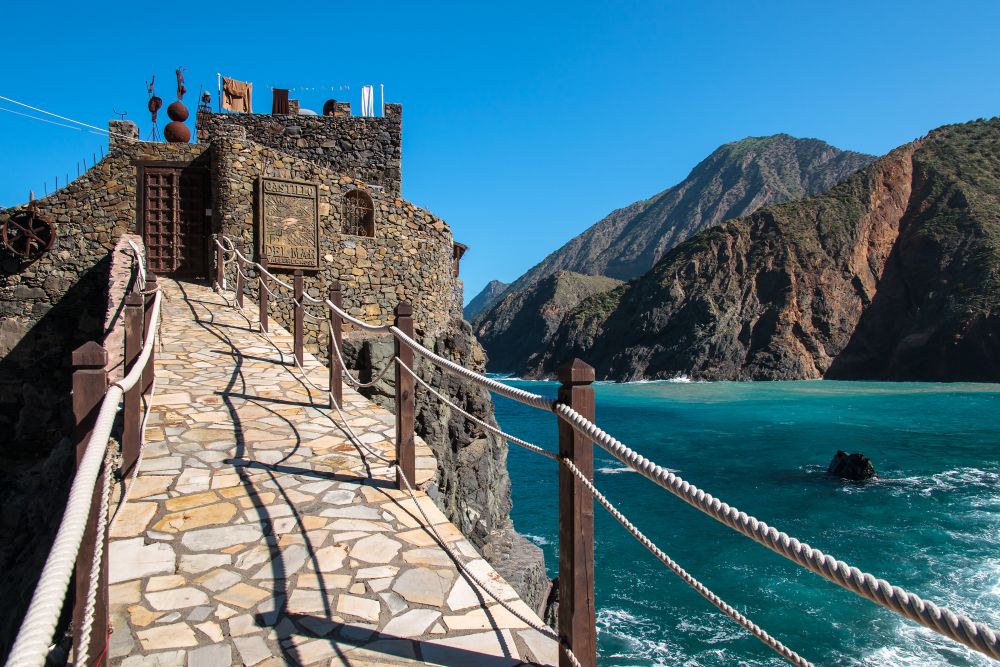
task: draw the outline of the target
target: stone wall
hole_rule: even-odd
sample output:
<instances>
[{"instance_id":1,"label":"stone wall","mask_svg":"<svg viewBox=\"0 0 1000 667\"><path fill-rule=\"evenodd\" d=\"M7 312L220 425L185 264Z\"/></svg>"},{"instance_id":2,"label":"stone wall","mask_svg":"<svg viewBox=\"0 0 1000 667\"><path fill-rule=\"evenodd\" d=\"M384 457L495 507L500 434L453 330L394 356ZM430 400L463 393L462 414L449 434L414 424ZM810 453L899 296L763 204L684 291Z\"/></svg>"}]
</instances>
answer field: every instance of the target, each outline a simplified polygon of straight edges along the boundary
<instances>
[{"instance_id":1,"label":"stone wall","mask_svg":"<svg viewBox=\"0 0 1000 667\"><path fill-rule=\"evenodd\" d=\"M372 189L346 175L336 173L313 162L297 158L244 138L238 130L230 129L216 133L212 145L214 179L217 184L215 206L220 231L229 238L242 239L247 256L259 257L257 233L257 184L260 176L317 183L319 200L320 270L305 272L306 292L315 297L325 297L333 280L340 281L345 309L356 317L375 324L391 323L395 306L402 300L412 303L417 329L433 337L443 332L460 311L462 301L452 269L453 244L450 229L441 219L387 191ZM356 188L366 189L375 204L375 232L373 238L343 234L344 194ZM325 328L320 336L319 323L306 320L306 342L310 349L326 354ZM272 317L290 329L292 307L288 301L272 302ZM274 268L272 273L291 283L292 270ZM236 276L231 264L226 273L231 286ZM256 285L250 284L249 298L257 298ZM321 309L311 309L313 315L322 316Z\"/></svg>"},{"instance_id":2,"label":"stone wall","mask_svg":"<svg viewBox=\"0 0 1000 667\"><path fill-rule=\"evenodd\" d=\"M385 104L385 117L357 117L343 114L325 116L218 113L199 111L197 115L197 135L199 143L213 142L216 135L228 128L244 128L247 137L262 145L302 159L310 161L361 182L382 187L391 195L398 195L401 190L401 142L402 106L397 104Z\"/></svg>"},{"instance_id":3,"label":"stone wall","mask_svg":"<svg viewBox=\"0 0 1000 667\"><path fill-rule=\"evenodd\" d=\"M108 155L78 178L35 203L39 215L56 223L56 238L52 248L34 263L25 263L0 248L0 431L14 434L2 448L5 455L14 447L24 449L30 458L36 457L57 440L68 394L70 351L84 342L101 338L105 313L109 254L122 234L135 231L137 202L136 161L149 160L189 161L205 153L206 146L140 142L130 139L138 134L134 123L113 121L110 127L112 134ZM0 211L0 224L13 213L27 207L23 205ZM24 383L24 377L36 377L36 382Z\"/></svg>"},{"instance_id":4,"label":"stone wall","mask_svg":"<svg viewBox=\"0 0 1000 667\"><path fill-rule=\"evenodd\" d=\"M110 257L118 239L134 229L137 203L136 160L190 160L205 152L205 146L158 144L133 141L139 133L133 123L114 121L108 155L80 177L35 204L40 215L56 223L56 237L51 249L34 263L24 263L0 249L0 434L0 536L0 584L7 595L8 611L0 621L0 660L7 653L52 542L73 469L74 451L66 435L70 427L71 351L88 340L103 341L108 310ZM20 206L0 211L0 223L24 207Z\"/></svg>"}]
</instances>

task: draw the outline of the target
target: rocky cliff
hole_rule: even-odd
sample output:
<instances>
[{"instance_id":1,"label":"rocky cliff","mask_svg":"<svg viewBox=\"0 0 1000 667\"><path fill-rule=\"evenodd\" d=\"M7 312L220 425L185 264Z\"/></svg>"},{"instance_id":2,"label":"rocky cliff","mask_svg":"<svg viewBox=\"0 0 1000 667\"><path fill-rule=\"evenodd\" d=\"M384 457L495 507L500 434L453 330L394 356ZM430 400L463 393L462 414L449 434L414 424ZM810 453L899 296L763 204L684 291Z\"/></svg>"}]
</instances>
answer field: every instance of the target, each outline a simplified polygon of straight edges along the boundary
<instances>
[{"instance_id":1,"label":"rocky cliff","mask_svg":"<svg viewBox=\"0 0 1000 667\"><path fill-rule=\"evenodd\" d=\"M553 253L512 284L497 301L472 319L474 330L487 350L490 371L523 373L536 365L561 317L586 296L611 289L610 283L593 283L581 290L582 276L572 279L573 287L563 289L557 299L550 296L555 290L544 282L560 272L630 279L645 273L668 250L693 235L728 218L746 214L768 204L823 191L873 160L871 156L840 150L816 139L800 139L781 134L768 137L748 138L721 146L694 168L685 180L650 199L616 210Z\"/></svg>"},{"instance_id":2,"label":"rocky cliff","mask_svg":"<svg viewBox=\"0 0 1000 667\"><path fill-rule=\"evenodd\" d=\"M568 271L559 271L524 289L508 291L500 301L483 313L473 326L475 334L487 352L489 370L495 372L522 373L533 366L546 348L549 340L564 316L586 297L608 291L619 285L621 281L601 276L590 276Z\"/></svg>"},{"instance_id":3,"label":"rocky cliff","mask_svg":"<svg viewBox=\"0 0 1000 667\"><path fill-rule=\"evenodd\" d=\"M510 517L511 501L510 478L506 467L507 443L493 436L418 386L416 392L415 431L433 448L438 460L439 484L436 500L450 519L482 552L485 557L531 607L542 613L550 588L542 550L515 531ZM488 392L468 382L447 374L418 356L414 366L421 378L464 410L495 426L493 403ZM345 360L348 366L358 372L362 381L368 381L394 358L394 345L391 336L355 334L344 340ZM446 333L434 339L419 335L420 342L435 352L468 368L482 372L485 365L485 354L473 335L467 322L455 319ZM361 392L392 410L395 393L394 379L391 373L371 387Z\"/></svg>"},{"instance_id":4,"label":"rocky cliff","mask_svg":"<svg viewBox=\"0 0 1000 667\"><path fill-rule=\"evenodd\" d=\"M471 300L463 309L463 315L466 320L470 321L477 315L484 310L490 307L503 293L509 285L498 280L491 280L484 289Z\"/></svg>"},{"instance_id":5,"label":"rocky cliff","mask_svg":"<svg viewBox=\"0 0 1000 667\"><path fill-rule=\"evenodd\" d=\"M705 231L675 248L638 280L585 300L565 318L533 372L550 373L569 357L580 356L596 366L599 377L626 380L684 375L710 379L786 379L807 378L949 380L999 380L1000 369L1000 119L942 127L926 137L895 150L822 195L772 206Z\"/></svg>"},{"instance_id":6,"label":"rocky cliff","mask_svg":"<svg viewBox=\"0 0 1000 667\"><path fill-rule=\"evenodd\" d=\"M750 137L721 146L696 166L682 182L650 198L616 210L548 256L511 285L512 290L523 289L560 270L629 280L645 273L670 249L695 234L728 219L748 214L766 205L826 191L836 183L875 160L873 156L841 150L817 139L805 139L780 134L766 137Z\"/></svg>"}]
</instances>

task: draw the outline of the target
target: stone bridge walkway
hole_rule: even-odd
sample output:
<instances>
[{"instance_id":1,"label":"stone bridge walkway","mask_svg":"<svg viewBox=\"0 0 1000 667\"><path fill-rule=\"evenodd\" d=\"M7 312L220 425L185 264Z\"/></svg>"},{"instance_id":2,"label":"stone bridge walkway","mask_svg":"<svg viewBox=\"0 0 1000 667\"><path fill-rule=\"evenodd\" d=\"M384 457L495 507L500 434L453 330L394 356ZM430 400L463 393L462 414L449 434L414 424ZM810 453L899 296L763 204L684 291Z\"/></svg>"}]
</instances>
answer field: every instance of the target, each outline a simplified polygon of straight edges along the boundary
<instances>
[{"instance_id":1,"label":"stone bridge walkway","mask_svg":"<svg viewBox=\"0 0 1000 667\"><path fill-rule=\"evenodd\" d=\"M428 664L497 666L556 662L556 643L527 627L463 577L446 551L438 546L409 495L394 490L394 474L373 457L351 443L326 408L326 395L307 386L290 360L291 336L272 323L274 346L257 329L206 286L160 280L166 298L156 363L157 386L140 473L111 529L110 562L113 631L109 651L112 664L125 666L326 665ZM535 619L533 614L423 492L418 499L439 533L501 597ZM345 387L345 413L363 442L393 458L394 416ZM436 462L430 449L418 439L418 483L436 477ZM315 385L326 386L327 369L308 354L304 366Z\"/></svg>"}]
</instances>

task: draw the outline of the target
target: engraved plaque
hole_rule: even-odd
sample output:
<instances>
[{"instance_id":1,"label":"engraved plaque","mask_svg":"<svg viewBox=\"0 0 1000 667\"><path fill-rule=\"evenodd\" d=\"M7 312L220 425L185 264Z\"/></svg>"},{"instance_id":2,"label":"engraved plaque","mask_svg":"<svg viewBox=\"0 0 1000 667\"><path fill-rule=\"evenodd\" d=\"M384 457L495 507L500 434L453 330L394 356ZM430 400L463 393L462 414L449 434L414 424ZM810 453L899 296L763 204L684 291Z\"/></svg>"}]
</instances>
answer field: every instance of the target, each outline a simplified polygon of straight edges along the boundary
<instances>
[{"instance_id":1,"label":"engraved plaque","mask_svg":"<svg viewBox=\"0 0 1000 667\"><path fill-rule=\"evenodd\" d=\"M267 178L260 178L259 183L259 247L271 267L314 270L319 269L318 216L318 188L316 184Z\"/></svg>"}]
</instances>

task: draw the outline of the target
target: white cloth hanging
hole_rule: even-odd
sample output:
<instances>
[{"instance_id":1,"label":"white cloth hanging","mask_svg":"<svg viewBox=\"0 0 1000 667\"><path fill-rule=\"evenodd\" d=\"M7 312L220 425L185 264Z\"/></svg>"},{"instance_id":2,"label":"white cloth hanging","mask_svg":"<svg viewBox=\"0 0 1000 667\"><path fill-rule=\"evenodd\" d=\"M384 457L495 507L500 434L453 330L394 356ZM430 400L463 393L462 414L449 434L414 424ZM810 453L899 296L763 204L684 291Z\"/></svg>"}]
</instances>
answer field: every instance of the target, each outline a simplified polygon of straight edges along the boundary
<instances>
[{"instance_id":1,"label":"white cloth hanging","mask_svg":"<svg viewBox=\"0 0 1000 667\"><path fill-rule=\"evenodd\" d=\"M362 86L362 98L361 102L362 106L361 113L362 117L374 117L374 108L373 103L374 99L373 90L373 86L369 85Z\"/></svg>"}]
</instances>

